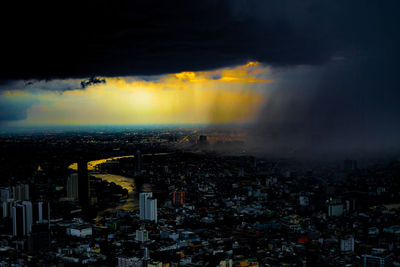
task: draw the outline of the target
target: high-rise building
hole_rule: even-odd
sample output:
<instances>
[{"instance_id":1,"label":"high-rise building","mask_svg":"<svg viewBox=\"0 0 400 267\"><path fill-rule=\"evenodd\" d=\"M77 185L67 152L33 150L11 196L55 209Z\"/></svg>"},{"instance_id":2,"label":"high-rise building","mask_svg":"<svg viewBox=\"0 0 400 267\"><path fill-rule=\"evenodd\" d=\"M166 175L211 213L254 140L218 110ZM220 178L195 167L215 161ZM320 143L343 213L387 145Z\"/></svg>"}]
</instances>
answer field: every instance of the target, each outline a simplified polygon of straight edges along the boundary
<instances>
[{"instance_id":1,"label":"high-rise building","mask_svg":"<svg viewBox=\"0 0 400 267\"><path fill-rule=\"evenodd\" d=\"M12 210L14 199L11 198L11 189L9 188L1 188L0 191L0 201L1 207L0 205L1 211L1 216L2 218L11 217Z\"/></svg>"},{"instance_id":2,"label":"high-rise building","mask_svg":"<svg viewBox=\"0 0 400 267\"><path fill-rule=\"evenodd\" d=\"M33 203L33 223L42 223L46 221L50 218L50 203L41 201L42 202Z\"/></svg>"},{"instance_id":3,"label":"high-rise building","mask_svg":"<svg viewBox=\"0 0 400 267\"><path fill-rule=\"evenodd\" d=\"M88 175L87 161L82 160L78 162L78 198L81 205L85 206L89 204L90 194L90 183Z\"/></svg>"},{"instance_id":4,"label":"high-rise building","mask_svg":"<svg viewBox=\"0 0 400 267\"><path fill-rule=\"evenodd\" d=\"M13 186L12 189L13 193L13 197L15 200L19 200L23 201L25 200L29 200L29 185L27 184L18 184L20 185Z\"/></svg>"},{"instance_id":5,"label":"high-rise building","mask_svg":"<svg viewBox=\"0 0 400 267\"><path fill-rule=\"evenodd\" d=\"M145 219L145 215L146 205L147 198L151 198L152 196L152 192L147 192L145 193L140 193L139 196L140 214L140 219L144 220Z\"/></svg>"},{"instance_id":6,"label":"high-rise building","mask_svg":"<svg viewBox=\"0 0 400 267\"><path fill-rule=\"evenodd\" d=\"M0 202L2 202L6 201L11 198L11 192L10 188L1 188L0 191Z\"/></svg>"},{"instance_id":7,"label":"high-rise building","mask_svg":"<svg viewBox=\"0 0 400 267\"><path fill-rule=\"evenodd\" d=\"M148 220L157 222L157 199L152 198L148 198L147 200L146 215L145 219Z\"/></svg>"},{"instance_id":8,"label":"high-rise building","mask_svg":"<svg viewBox=\"0 0 400 267\"><path fill-rule=\"evenodd\" d=\"M140 219L145 220L151 220L157 222L157 199L152 198L153 195L151 191L146 193L140 193L139 197L140 211Z\"/></svg>"},{"instance_id":9,"label":"high-rise building","mask_svg":"<svg viewBox=\"0 0 400 267\"><path fill-rule=\"evenodd\" d=\"M145 193L140 193L139 197L140 213L140 219L145 220L146 212L147 199L152 197L153 196L152 192L147 192Z\"/></svg>"},{"instance_id":10,"label":"high-rise building","mask_svg":"<svg viewBox=\"0 0 400 267\"><path fill-rule=\"evenodd\" d=\"M32 202L28 201L24 201L21 203L16 203L13 207L12 211L13 225L13 235L19 237L25 236L27 234L32 232L33 219L33 215Z\"/></svg>"},{"instance_id":11,"label":"high-rise building","mask_svg":"<svg viewBox=\"0 0 400 267\"><path fill-rule=\"evenodd\" d=\"M78 175L77 173L73 173L68 177L67 184L67 197L71 199L76 200L78 199Z\"/></svg>"},{"instance_id":12,"label":"high-rise building","mask_svg":"<svg viewBox=\"0 0 400 267\"><path fill-rule=\"evenodd\" d=\"M26 233L30 233L32 232L33 218L33 209L32 202L30 201L23 201L22 204L23 205L25 206L25 221Z\"/></svg>"},{"instance_id":13,"label":"high-rise building","mask_svg":"<svg viewBox=\"0 0 400 267\"><path fill-rule=\"evenodd\" d=\"M136 240L141 242L145 242L149 240L148 235L148 231L146 230L140 229L142 230L136 230Z\"/></svg>"},{"instance_id":14,"label":"high-rise building","mask_svg":"<svg viewBox=\"0 0 400 267\"><path fill-rule=\"evenodd\" d=\"M25 206L20 204L16 204L13 208L12 210L13 228L13 236L22 237L26 234L26 228L25 223L26 225L25 218Z\"/></svg>"},{"instance_id":15,"label":"high-rise building","mask_svg":"<svg viewBox=\"0 0 400 267\"><path fill-rule=\"evenodd\" d=\"M8 218L12 217L12 213L14 204L14 200L12 199L8 199L7 201L3 201L2 204L2 217L4 218Z\"/></svg>"},{"instance_id":16,"label":"high-rise building","mask_svg":"<svg viewBox=\"0 0 400 267\"><path fill-rule=\"evenodd\" d=\"M185 192L176 190L173 193L173 205L178 206L179 206L183 205L185 196Z\"/></svg>"},{"instance_id":17,"label":"high-rise building","mask_svg":"<svg viewBox=\"0 0 400 267\"><path fill-rule=\"evenodd\" d=\"M134 159L134 176L140 175L142 173L143 165L143 161L142 154L139 149L138 151L137 149Z\"/></svg>"}]
</instances>

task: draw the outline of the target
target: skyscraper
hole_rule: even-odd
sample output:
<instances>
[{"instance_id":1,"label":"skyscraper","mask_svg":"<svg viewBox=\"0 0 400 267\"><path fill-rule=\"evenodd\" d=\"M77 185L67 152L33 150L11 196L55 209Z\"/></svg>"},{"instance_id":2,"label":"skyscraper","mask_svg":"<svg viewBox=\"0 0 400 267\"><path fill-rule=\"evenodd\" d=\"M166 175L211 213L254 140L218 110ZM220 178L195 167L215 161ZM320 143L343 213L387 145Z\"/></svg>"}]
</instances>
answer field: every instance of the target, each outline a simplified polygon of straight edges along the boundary
<instances>
[{"instance_id":1,"label":"skyscraper","mask_svg":"<svg viewBox=\"0 0 400 267\"><path fill-rule=\"evenodd\" d=\"M10 188L1 188L0 191L0 201L2 202L7 201L10 197L11 199L11 193Z\"/></svg>"},{"instance_id":2,"label":"skyscraper","mask_svg":"<svg viewBox=\"0 0 400 267\"><path fill-rule=\"evenodd\" d=\"M151 191L147 193L140 193L139 197L140 207L140 219L145 220L149 220L157 222L157 199L152 198L153 195Z\"/></svg>"},{"instance_id":3,"label":"skyscraper","mask_svg":"<svg viewBox=\"0 0 400 267\"><path fill-rule=\"evenodd\" d=\"M13 186L12 189L13 193L13 197L15 200L19 200L23 201L25 200L29 200L29 185L27 184L18 184L20 185Z\"/></svg>"},{"instance_id":4,"label":"skyscraper","mask_svg":"<svg viewBox=\"0 0 400 267\"><path fill-rule=\"evenodd\" d=\"M25 207L25 221L26 233L30 233L32 232L33 218L33 209L32 202L30 201L23 201L22 203Z\"/></svg>"},{"instance_id":5,"label":"skyscraper","mask_svg":"<svg viewBox=\"0 0 400 267\"><path fill-rule=\"evenodd\" d=\"M73 199L73 200L77 200L78 198L78 175L77 173L73 173L68 177L67 184L67 197Z\"/></svg>"},{"instance_id":6,"label":"skyscraper","mask_svg":"<svg viewBox=\"0 0 400 267\"><path fill-rule=\"evenodd\" d=\"M14 204L14 200L12 199L8 199L7 201L3 201L2 204L2 217L4 218L8 218L12 217L13 208Z\"/></svg>"},{"instance_id":7,"label":"skyscraper","mask_svg":"<svg viewBox=\"0 0 400 267\"><path fill-rule=\"evenodd\" d=\"M146 193L140 193L139 195L140 213L140 219L144 220L145 219L145 215L147 199L152 197L152 192L148 192Z\"/></svg>"},{"instance_id":8,"label":"skyscraper","mask_svg":"<svg viewBox=\"0 0 400 267\"><path fill-rule=\"evenodd\" d=\"M23 201L21 205L21 203L17 203L13 208L12 216L13 220L13 235L19 237L25 236L27 234L32 232L33 218L33 213L32 202L28 201Z\"/></svg>"},{"instance_id":9,"label":"skyscraper","mask_svg":"<svg viewBox=\"0 0 400 267\"><path fill-rule=\"evenodd\" d=\"M157 222L157 199L152 198L148 198L147 201L146 214L145 219L148 220Z\"/></svg>"},{"instance_id":10,"label":"skyscraper","mask_svg":"<svg viewBox=\"0 0 400 267\"><path fill-rule=\"evenodd\" d=\"M142 171L143 167L142 154L139 149L138 151L137 149L134 159L134 176L140 175Z\"/></svg>"},{"instance_id":11,"label":"skyscraper","mask_svg":"<svg viewBox=\"0 0 400 267\"><path fill-rule=\"evenodd\" d=\"M90 184L88 174L87 161L82 160L78 162L78 198L81 205L85 206L89 204L90 190Z\"/></svg>"},{"instance_id":12,"label":"skyscraper","mask_svg":"<svg viewBox=\"0 0 400 267\"><path fill-rule=\"evenodd\" d=\"M43 223L43 222L48 220L50 216L50 206L49 202L45 202L41 201L39 202L33 203L33 223Z\"/></svg>"},{"instance_id":13,"label":"skyscraper","mask_svg":"<svg viewBox=\"0 0 400 267\"><path fill-rule=\"evenodd\" d=\"M25 218L25 206L20 204L16 204L13 208L12 210L13 228L13 236L21 237L25 235L26 233L26 228L25 223L26 225Z\"/></svg>"},{"instance_id":14,"label":"skyscraper","mask_svg":"<svg viewBox=\"0 0 400 267\"><path fill-rule=\"evenodd\" d=\"M177 191L176 189L173 193L173 205L177 206L181 206L184 202L185 194L185 192L181 191Z\"/></svg>"}]
</instances>

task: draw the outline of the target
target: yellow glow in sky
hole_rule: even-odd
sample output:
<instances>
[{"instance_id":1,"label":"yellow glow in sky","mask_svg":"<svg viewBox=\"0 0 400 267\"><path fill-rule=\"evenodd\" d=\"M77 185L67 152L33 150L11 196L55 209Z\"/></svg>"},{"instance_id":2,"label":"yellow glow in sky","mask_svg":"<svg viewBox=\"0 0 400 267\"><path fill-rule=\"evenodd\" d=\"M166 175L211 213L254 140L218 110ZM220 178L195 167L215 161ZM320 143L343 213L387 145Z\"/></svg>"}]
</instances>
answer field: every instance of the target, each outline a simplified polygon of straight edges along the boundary
<instances>
[{"instance_id":1,"label":"yellow glow in sky","mask_svg":"<svg viewBox=\"0 0 400 267\"><path fill-rule=\"evenodd\" d=\"M7 97L26 98L33 97L36 103L28 109L27 119L19 123L28 125L35 124L141 124L176 123L216 123L245 122L252 120L265 100L262 88L271 80L263 79L268 69L257 62L251 62L245 65L209 71L195 72L184 72L159 76L146 80L135 77L105 78L106 83L89 86L85 89L68 90L61 93L49 90L40 90L35 92L10 90Z\"/></svg>"}]
</instances>

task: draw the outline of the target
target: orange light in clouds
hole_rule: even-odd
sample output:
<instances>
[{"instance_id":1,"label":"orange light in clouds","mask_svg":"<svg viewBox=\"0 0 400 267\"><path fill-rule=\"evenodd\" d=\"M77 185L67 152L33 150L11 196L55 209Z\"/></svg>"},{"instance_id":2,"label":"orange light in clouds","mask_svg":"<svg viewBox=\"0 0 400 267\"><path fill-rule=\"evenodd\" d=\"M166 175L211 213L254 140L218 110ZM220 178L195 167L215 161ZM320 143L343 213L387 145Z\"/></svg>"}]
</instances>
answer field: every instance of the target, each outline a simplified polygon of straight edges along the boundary
<instances>
[{"instance_id":1,"label":"orange light in clouds","mask_svg":"<svg viewBox=\"0 0 400 267\"><path fill-rule=\"evenodd\" d=\"M30 124L144 124L167 123L212 123L245 122L251 120L257 113L265 99L260 86L271 81L259 78L269 70L257 62L250 62L245 65L211 71L193 72L184 72L160 76L156 79L149 81L140 80L134 77L124 78L105 78L107 83L90 86L83 90L74 90L66 91L61 94L45 91L34 97L46 100L28 110L28 119L23 123Z\"/></svg>"}]
</instances>

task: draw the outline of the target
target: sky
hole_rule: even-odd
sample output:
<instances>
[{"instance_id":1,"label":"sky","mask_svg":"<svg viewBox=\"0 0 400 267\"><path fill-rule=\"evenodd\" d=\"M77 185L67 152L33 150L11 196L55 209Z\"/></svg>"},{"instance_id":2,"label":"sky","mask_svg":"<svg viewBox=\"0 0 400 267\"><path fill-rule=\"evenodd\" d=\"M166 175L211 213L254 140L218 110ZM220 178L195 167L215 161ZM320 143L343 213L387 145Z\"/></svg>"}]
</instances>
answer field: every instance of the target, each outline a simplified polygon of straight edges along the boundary
<instances>
[{"instance_id":1,"label":"sky","mask_svg":"<svg viewBox=\"0 0 400 267\"><path fill-rule=\"evenodd\" d=\"M51 4L33 2L22 5L14 1L5 3L0 19L2 42L0 51L3 69L0 73L0 127L15 125L61 125L163 123L248 123L248 138L258 147L266 151L290 151L306 149L312 151L347 151L351 149L390 149L399 147L400 127L398 121L400 110L398 103L400 95L398 75L399 65L399 1L348 0L234 0L172 1L152 0L130 1L61 1Z\"/></svg>"},{"instance_id":2,"label":"sky","mask_svg":"<svg viewBox=\"0 0 400 267\"><path fill-rule=\"evenodd\" d=\"M250 62L244 65L210 71L184 72L149 77L145 78L133 76L121 77L96 77L97 83L90 80L83 80L84 88L82 88L82 80L77 79L42 81L35 81L30 83L13 84L17 89L2 91L0 97L4 109L10 108L4 111L3 119L8 126L63 125L99 125L144 124L221 123L236 123L252 121L265 101L264 85L273 81L267 79L268 69L257 62Z\"/></svg>"}]
</instances>

